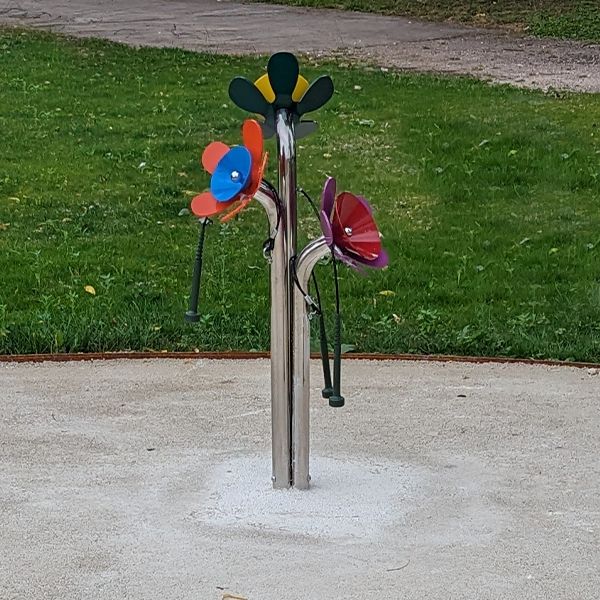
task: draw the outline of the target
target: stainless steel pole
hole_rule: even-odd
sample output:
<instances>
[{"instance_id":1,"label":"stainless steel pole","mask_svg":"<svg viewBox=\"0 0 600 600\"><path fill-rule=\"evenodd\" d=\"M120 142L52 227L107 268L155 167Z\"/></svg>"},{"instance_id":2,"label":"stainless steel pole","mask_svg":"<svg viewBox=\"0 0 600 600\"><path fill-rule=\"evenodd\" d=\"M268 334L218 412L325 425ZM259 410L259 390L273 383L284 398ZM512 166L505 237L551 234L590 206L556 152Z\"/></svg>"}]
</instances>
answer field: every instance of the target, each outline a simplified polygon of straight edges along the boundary
<instances>
[{"instance_id":1,"label":"stainless steel pole","mask_svg":"<svg viewBox=\"0 0 600 600\"><path fill-rule=\"evenodd\" d=\"M307 309L312 302L308 294L310 276L314 267L320 259L327 255L331 251L322 237L308 244L298 257L295 264L297 285L294 286L294 311L293 326L295 335L294 339L292 376L293 386L293 402L292 406L293 424L292 434L293 484L298 489L308 489L310 484L309 464L310 442L310 322Z\"/></svg>"},{"instance_id":2,"label":"stainless steel pole","mask_svg":"<svg viewBox=\"0 0 600 600\"><path fill-rule=\"evenodd\" d=\"M289 488L291 483L291 463L289 425L290 413L288 397L288 388L289 372L287 358L289 354L288 345L287 295L285 241L285 219L284 208L265 185L261 184L255 198L263 207L267 213L271 238L275 241L271 254L270 278L271 308L271 390L272 412L272 480L275 488Z\"/></svg>"},{"instance_id":3,"label":"stainless steel pole","mask_svg":"<svg viewBox=\"0 0 600 600\"><path fill-rule=\"evenodd\" d=\"M290 271L290 260L296 253L297 218L296 211L296 163L293 116L288 110L282 109L276 114L276 125L279 181L279 196L282 203L279 226L272 255L271 278L271 383L272 417L272 445L273 487L278 488L288 488L293 484L292 475L292 445L291 441L292 421L292 411L291 358L293 334L291 321L293 280Z\"/></svg>"}]
</instances>

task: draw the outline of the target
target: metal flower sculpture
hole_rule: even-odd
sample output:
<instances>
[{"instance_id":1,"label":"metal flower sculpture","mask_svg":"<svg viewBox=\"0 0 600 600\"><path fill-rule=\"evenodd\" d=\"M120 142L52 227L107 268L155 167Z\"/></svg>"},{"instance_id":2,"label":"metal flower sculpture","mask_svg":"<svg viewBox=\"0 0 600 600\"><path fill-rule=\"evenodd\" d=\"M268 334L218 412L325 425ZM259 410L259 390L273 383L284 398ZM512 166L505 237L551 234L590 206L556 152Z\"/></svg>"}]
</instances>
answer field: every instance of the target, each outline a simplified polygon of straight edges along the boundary
<instances>
[{"instance_id":1,"label":"metal flower sculpture","mask_svg":"<svg viewBox=\"0 0 600 600\"><path fill-rule=\"evenodd\" d=\"M222 222L228 221L246 207L256 193L260 185L267 161L267 154L263 152L263 134L260 124L251 118L243 122L242 133L243 145L231 147L217 140L208 145L203 152L201 161L204 168L211 175L210 190L202 193L193 198L191 205L192 213L201 218L207 218L228 211L221 218Z\"/></svg>"},{"instance_id":2,"label":"metal flower sculpture","mask_svg":"<svg viewBox=\"0 0 600 600\"><path fill-rule=\"evenodd\" d=\"M317 124L312 121L301 121L302 116L323 106L333 95L334 87L331 78L326 75L318 77L309 87L308 81L300 75L298 61L292 53L281 52L273 55L269 60L266 73L253 83L244 77L235 77L231 82L229 89L230 98L239 107L249 112L261 115L265 118L262 124L265 137L271 137L276 131L275 116L278 110L286 109L292 114L295 125L295 138L301 138L316 130Z\"/></svg>"},{"instance_id":3,"label":"metal flower sculpture","mask_svg":"<svg viewBox=\"0 0 600 600\"><path fill-rule=\"evenodd\" d=\"M271 292L271 373L273 484L276 488L296 487L304 490L310 486L309 461L310 435L310 316L318 315L324 385L322 394L334 408L344 406L345 400L341 392L342 323L338 269L340 261L359 271L387 266L388 260L369 203L363 198L347 192L336 194L336 181L330 177L325 183L318 215L323 235L311 241L300 252L297 246L297 193L302 192L316 209L308 194L297 187L296 156L296 140L315 131L318 125L304 116L324 106L333 97L334 87L329 75L320 76L310 84L300 73L297 59L291 53L279 52L269 58L266 73L253 82L243 77L234 77L229 87L229 95L234 105L258 117L244 122L242 131L243 145L230 147L221 142L213 142L204 150L201 163L211 175L210 189L193 198L191 208L200 221L189 306L184 318L191 323L199 322L198 307L205 235L211 217L218 214L225 222L243 209L254 197L266 211L269 224L269 238L263 243L263 253L270 264ZM319 261L330 254L335 290L335 314L333 324L333 370L331 366L327 331L315 268ZM267 159L263 149L263 138L277 137L277 165L279 189L262 179Z\"/></svg>"},{"instance_id":4,"label":"metal flower sculpture","mask_svg":"<svg viewBox=\"0 0 600 600\"><path fill-rule=\"evenodd\" d=\"M335 257L345 264L359 271L364 267L382 268L388 265L388 256L381 244L380 234L372 215L372 209L366 199L347 192L343 192L336 196L336 180L330 176L326 181L322 193L320 218L322 232L327 244L331 249Z\"/></svg>"}]
</instances>

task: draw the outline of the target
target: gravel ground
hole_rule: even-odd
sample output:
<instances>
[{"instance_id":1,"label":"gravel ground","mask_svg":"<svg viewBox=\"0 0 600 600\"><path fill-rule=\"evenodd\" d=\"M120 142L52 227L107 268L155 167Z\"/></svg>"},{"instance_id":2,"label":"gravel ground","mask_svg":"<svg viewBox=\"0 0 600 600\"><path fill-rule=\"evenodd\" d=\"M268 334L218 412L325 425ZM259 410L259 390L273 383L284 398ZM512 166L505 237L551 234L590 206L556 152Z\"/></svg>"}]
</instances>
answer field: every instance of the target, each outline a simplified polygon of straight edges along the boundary
<instances>
[{"instance_id":1,"label":"gravel ground","mask_svg":"<svg viewBox=\"0 0 600 600\"><path fill-rule=\"evenodd\" d=\"M312 455L313 488L308 491L275 491L270 488L269 361L158 360L148 361L120 360L85 363L0 364L0 599L118 600L222 600L229 593L251 600L363 600L516 599L590 600L598 597L600 553L600 376L597 369L487 364L347 361L344 374L347 408L332 410L319 398L319 364L313 364Z\"/></svg>"},{"instance_id":2,"label":"gravel ground","mask_svg":"<svg viewBox=\"0 0 600 600\"><path fill-rule=\"evenodd\" d=\"M402 18L358 13L233 2L226 0L74 0L0 0L0 23L46 28L73 35L99 37L135 45L180 47L192 50L239 54L270 53L280 50L342 56L389 68L473 75L484 79L526 87L565 89L600 93L600 45L579 42L539 39L509 33L448 24L425 23Z\"/></svg>"}]
</instances>

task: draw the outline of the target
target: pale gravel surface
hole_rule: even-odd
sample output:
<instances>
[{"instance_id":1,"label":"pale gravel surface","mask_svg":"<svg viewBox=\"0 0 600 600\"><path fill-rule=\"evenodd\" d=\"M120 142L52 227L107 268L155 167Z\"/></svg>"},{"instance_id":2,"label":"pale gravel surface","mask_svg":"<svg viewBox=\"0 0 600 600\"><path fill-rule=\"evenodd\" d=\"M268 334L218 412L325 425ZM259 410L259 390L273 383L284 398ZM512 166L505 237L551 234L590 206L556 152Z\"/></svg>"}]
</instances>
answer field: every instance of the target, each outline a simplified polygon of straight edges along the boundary
<instances>
[{"instance_id":1,"label":"pale gravel surface","mask_svg":"<svg viewBox=\"0 0 600 600\"><path fill-rule=\"evenodd\" d=\"M210 0L0 0L0 23L47 28L68 34L103 38L135 45L178 47L200 51L246 54L258 53L267 54L281 50L348 57L383 67L471 75L498 82L543 89L554 88L600 93L600 45L572 41L544 40L509 33L448 24L424 23L403 18L347 12Z\"/></svg>"},{"instance_id":2,"label":"pale gravel surface","mask_svg":"<svg viewBox=\"0 0 600 600\"><path fill-rule=\"evenodd\" d=\"M227 591L252 600L460 600L593 600L600 590L600 418L598 369L509 365L414 362L344 362L346 409L332 410L319 399L319 364L312 364L313 488L307 492L271 491L269 481L270 458L269 361L117 360L87 363L0 364L0 599L221 600Z\"/></svg>"}]
</instances>

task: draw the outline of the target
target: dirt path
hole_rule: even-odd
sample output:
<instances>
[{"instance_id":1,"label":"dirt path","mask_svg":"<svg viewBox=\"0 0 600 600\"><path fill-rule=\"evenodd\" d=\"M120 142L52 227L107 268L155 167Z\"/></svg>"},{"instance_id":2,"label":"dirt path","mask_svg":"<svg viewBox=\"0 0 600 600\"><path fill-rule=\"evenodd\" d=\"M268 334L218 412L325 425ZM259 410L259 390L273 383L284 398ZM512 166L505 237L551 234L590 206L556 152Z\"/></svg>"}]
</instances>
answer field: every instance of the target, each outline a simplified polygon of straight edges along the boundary
<instances>
[{"instance_id":1,"label":"dirt path","mask_svg":"<svg viewBox=\"0 0 600 600\"><path fill-rule=\"evenodd\" d=\"M502 83L510 83L525 87L568 89L600 93L600 45L565 41L543 40L507 33L454 25L417 22L402 18L366 14L233 2L226 0L129 0L120 2L113 0L0 0L0 23L46 28L69 34L103 38L135 45L164 46L222 53L269 53L280 50L349 56L385 67L425 71L468 74Z\"/></svg>"}]
</instances>

